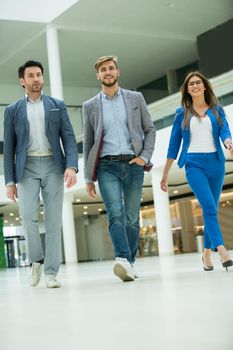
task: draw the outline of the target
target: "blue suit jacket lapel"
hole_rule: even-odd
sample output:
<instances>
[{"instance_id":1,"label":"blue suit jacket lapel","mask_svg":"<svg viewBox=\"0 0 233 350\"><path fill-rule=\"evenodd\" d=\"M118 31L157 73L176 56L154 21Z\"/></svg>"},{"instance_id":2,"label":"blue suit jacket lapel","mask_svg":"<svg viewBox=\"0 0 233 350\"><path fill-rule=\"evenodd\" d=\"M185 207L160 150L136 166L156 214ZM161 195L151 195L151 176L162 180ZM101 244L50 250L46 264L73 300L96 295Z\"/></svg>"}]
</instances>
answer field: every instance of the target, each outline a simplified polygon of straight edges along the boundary
<instances>
[{"instance_id":1,"label":"blue suit jacket lapel","mask_svg":"<svg viewBox=\"0 0 233 350\"><path fill-rule=\"evenodd\" d=\"M48 127L49 113L50 108L51 108L49 104L49 100L47 99L46 95L43 94L43 98L42 96L43 100L44 107L45 117L45 129L46 131Z\"/></svg>"},{"instance_id":2,"label":"blue suit jacket lapel","mask_svg":"<svg viewBox=\"0 0 233 350\"><path fill-rule=\"evenodd\" d=\"M183 116L181 123L182 132L185 145L187 146L185 147L188 147L190 143L190 124L192 116L189 117L188 128L183 128L184 115ZM184 114L184 112L182 113Z\"/></svg>"},{"instance_id":3,"label":"blue suit jacket lapel","mask_svg":"<svg viewBox=\"0 0 233 350\"><path fill-rule=\"evenodd\" d=\"M29 129L29 125L27 115L26 100L25 96L24 98L21 99L19 106L20 113L22 117L22 119L26 128L27 131Z\"/></svg>"},{"instance_id":4,"label":"blue suit jacket lapel","mask_svg":"<svg viewBox=\"0 0 233 350\"><path fill-rule=\"evenodd\" d=\"M211 109L209 108L206 113L209 117L211 121L213 132L215 138L216 136L217 134L218 136L218 128L219 128L217 120L213 113Z\"/></svg>"}]
</instances>

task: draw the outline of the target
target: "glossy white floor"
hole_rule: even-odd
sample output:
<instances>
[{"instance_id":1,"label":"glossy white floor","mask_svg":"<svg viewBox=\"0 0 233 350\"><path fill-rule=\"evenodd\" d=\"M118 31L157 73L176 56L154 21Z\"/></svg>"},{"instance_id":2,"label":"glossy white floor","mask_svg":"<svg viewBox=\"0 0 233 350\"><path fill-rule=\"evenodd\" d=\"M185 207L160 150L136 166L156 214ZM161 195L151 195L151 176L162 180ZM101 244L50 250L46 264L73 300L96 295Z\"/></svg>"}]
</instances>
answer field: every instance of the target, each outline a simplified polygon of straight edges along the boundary
<instances>
[{"instance_id":1,"label":"glossy white floor","mask_svg":"<svg viewBox=\"0 0 233 350\"><path fill-rule=\"evenodd\" d=\"M220 266L218 257L215 252L214 259L215 270L207 273L202 270L200 254L185 254L177 256L161 258L157 257L138 259L136 268L141 277L134 282L123 283L112 274L112 262L84 263L64 266L60 268L59 278L63 285L60 289L46 289L42 280L37 288L28 287L28 268L0 270L0 350L45 350L49 349L64 350L141 350L145 349L168 350L233 350L233 268L227 272Z\"/></svg>"}]
</instances>

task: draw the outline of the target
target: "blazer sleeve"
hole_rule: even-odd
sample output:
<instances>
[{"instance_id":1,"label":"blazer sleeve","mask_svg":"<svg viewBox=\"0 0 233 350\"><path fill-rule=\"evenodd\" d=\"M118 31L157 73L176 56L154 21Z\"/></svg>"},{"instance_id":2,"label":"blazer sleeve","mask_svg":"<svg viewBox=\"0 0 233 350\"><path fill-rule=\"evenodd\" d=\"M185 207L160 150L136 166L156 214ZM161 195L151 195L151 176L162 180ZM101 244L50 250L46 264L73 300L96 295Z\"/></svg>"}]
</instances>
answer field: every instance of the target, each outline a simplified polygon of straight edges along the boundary
<instances>
[{"instance_id":1,"label":"blazer sleeve","mask_svg":"<svg viewBox=\"0 0 233 350\"><path fill-rule=\"evenodd\" d=\"M223 144L224 144L224 141L228 138L232 138L229 126L228 124L226 115L224 109L219 105L217 109L217 110L222 121L222 124L220 128L220 137Z\"/></svg>"},{"instance_id":2,"label":"blazer sleeve","mask_svg":"<svg viewBox=\"0 0 233 350\"><path fill-rule=\"evenodd\" d=\"M83 148L84 168L84 177L86 182L92 182L92 180L88 178L87 171L87 166L88 156L94 144L94 131L92 125L91 125L89 116L88 111L87 103L84 103L83 106L82 110L83 120Z\"/></svg>"},{"instance_id":3,"label":"blazer sleeve","mask_svg":"<svg viewBox=\"0 0 233 350\"><path fill-rule=\"evenodd\" d=\"M16 184L15 173L15 155L16 141L16 137L14 125L13 112L12 108L8 107L6 107L4 114L4 149L3 153L4 167L4 171L5 183L7 184L11 182Z\"/></svg>"},{"instance_id":4,"label":"blazer sleeve","mask_svg":"<svg viewBox=\"0 0 233 350\"><path fill-rule=\"evenodd\" d=\"M76 168L78 172L78 152L77 145L74 132L67 111L65 103L61 100L61 117L62 121L61 128L61 136L62 144L64 149L66 162L66 168L71 167Z\"/></svg>"},{"instance_id":5,"label":"blazer sleeve","mask_svg":"<svg viewBox=\"0 0 233 350\"><path fill-rule=\"evenodd\" d=\"M142 151L139 155L149 160L150 160L152 156L152 154L154 150L156 135L156 131L155 127L153 123L149 112L145 101L143 96L140 92L139 94L141 111L142 122L142 126L144 134L144 142Z\"/></svg>"},{"instance_id":6,"label":"blazer sleeve","mask_svg":"<svg viewBox=\"0 0 233 350\"><path fill-rule=\"evenodd\" d=\"M171 133L170 137L168 150L167 154L167 158L170 159L176 159L179 151L182 139L182 128L183 112L183 108L178 108L176 111L175 117Z\"/></svg>"}]
</instances>

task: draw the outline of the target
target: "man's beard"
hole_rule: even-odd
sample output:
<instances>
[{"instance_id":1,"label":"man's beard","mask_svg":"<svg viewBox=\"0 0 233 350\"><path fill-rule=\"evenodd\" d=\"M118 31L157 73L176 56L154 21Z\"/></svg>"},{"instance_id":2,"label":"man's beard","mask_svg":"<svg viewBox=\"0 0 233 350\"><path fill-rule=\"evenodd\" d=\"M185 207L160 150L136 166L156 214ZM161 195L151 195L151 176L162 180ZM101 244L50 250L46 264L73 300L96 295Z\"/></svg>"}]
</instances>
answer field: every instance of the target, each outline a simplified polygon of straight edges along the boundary
<instances>
[{"instance_id":1,"label":"man's beard","mask_svg":"<svg viewBox=\"0 0 233 350\"><path fill-rule=\"evenodd\" d=\"M42 90L43 86L43 84L36 84L38 85L33 85L32 88L32 92L38 92Z\"/></svg>"},{"instance_id":2,"label":"man's beard","mask_svg":"<svg viewBox=\"0 0 233 350\"><path fill-rule=\"evenodd\" d=\"M115 85L117 83L118 79L119 78L115 78L112 82L107 82L103 80L101 81L102 85L107 86L105 87L110 87Z\"/></svg>"}]
</instances>

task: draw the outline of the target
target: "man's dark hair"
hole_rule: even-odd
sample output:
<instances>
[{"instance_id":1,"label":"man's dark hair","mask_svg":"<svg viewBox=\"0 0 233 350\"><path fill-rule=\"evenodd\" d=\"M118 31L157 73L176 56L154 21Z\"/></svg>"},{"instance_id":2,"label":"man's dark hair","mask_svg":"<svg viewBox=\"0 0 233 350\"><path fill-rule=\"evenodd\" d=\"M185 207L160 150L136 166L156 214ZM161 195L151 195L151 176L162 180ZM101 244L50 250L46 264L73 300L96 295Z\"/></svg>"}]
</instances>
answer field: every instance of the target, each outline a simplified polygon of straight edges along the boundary
<instances>
[{"instance_id":1,"label":"man's dark hair","mask_svg":"<svg viewBox=\"0 0 233 350\"><path fill-rule=\"evenodd\" d=\"M34 67L39 67L41 70L43 76L44 69L42 65L39 61L29 60L27 62L18 68L18 77L20 78L24 78L24 73L26 68L36 66Z\"/></svg>"}]
</instances>

